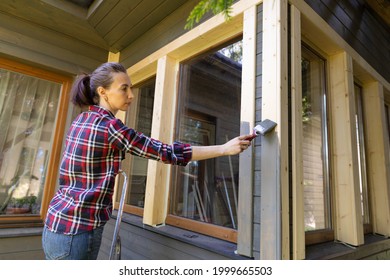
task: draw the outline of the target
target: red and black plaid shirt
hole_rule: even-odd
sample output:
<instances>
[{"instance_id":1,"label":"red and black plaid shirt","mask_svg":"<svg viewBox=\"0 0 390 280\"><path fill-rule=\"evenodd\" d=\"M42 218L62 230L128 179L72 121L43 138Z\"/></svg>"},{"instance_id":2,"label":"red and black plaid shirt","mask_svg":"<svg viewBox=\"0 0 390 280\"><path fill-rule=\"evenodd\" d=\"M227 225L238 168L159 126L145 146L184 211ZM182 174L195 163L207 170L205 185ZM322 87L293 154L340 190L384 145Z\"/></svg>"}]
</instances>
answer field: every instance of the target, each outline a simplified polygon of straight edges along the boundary
<instances>
[{"instance_id":1,"label":"red and black plaid shirt","mask_svg":"<svg viewBox=\"0 0 390 280\"><path fill-rule=\"evenodd\" d=\"M112 197L115 178L119 171L121 162L125 157L125 152L142 157L177 165L185 165L190 161L192 154L192 149L190 145L176 142L172 145L167 145L157 140L150 138L127 127L109 111L97 106L90 106L89 111L82 113L74 120L67 134L65 149L60 167L59 184L59 189L50 203L45 224L52 231L67 234L75 234L91 230L104 224L109 219L112 209Z\"/></svg>"}]
</instances>

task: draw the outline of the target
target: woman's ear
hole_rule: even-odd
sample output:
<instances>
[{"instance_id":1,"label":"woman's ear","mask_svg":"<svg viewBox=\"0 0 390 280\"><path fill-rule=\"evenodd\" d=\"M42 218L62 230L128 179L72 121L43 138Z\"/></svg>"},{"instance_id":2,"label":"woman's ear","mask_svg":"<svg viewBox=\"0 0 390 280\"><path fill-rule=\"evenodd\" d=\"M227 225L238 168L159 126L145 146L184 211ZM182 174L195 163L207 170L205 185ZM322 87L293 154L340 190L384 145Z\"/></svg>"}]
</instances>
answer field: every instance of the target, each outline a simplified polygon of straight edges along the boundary
<instances>
[{"instance_id":1,"label":"woman's ear","mask_svg":"<svg viewBox=\"0 0 390 280\"><path fill-rule=\"evenodd\" d=\"M105 90L102 86L99 86L96 91L97 91L97 92L100 97L101 98L102 98L107 101L107 98Z\"/></svg>"},{"instance_id":2,"label":"woman's ear","mask_svg":"<svg viewBox=\"0 0 390 280\"><path fill-rule=\"evenodd\" d=\"M105 89L101 86L99 86L96 91L97 91L97 93L101 96L105 94Z\"/></svg>"}]
</instances>

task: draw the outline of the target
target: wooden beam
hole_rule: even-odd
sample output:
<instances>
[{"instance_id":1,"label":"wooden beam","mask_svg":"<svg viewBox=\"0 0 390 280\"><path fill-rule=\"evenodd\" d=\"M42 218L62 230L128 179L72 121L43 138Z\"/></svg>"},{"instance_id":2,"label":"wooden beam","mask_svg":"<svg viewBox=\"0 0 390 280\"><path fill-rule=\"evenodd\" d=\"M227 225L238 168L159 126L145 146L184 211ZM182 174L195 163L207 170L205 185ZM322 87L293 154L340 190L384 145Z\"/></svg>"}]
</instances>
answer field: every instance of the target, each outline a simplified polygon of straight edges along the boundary
<instances>
[{"instance_id":1,"label":"wooden beam","mask_svg":"<svg viewBox=\"0 0 390 280\"><path fill-rule=\"evenodd\" d=\"M385 112L384 108L384 97L383 86L377 82L368 83L363 85L363 100L365 128L366 149L367 161L368 185L372 212L370 217L373 225L373 232L387 236L390 236L390 170L389 147L389 138Z\"/></svg>"},{"instance_id":2,"label":"wooden beam","mask_svg":"<svg viewBox=\"0 0 390 280\"><path fill-rule=\"evenodd\" d=\"M290 70L291 78L291 131L292 135L291 139L292 151L292 209L292 234L291 238L292 242L292 259L305 259L305 236L304 213L304 199L303 176L303 155L302 148L303 139L302 116L302 90L301 47L301 16L299 11L295 6L291 5L290 9L291 29L291 72Z\"/></svg>"},{"instance_id":3,"label":"wooden beam","mask_svg":"<svg viewBox=\"0 0 390 280\"><path fill-rule=\"evenodd\" d=\"M263 0L263 59L262 66L263 70L262 87L262 119L271 119L278 124L274 133L262 138L261 161L261 200L260 253L261 259L289 259L289 227L288 166L288 109L287 86L287 70L288 66L287 55L288 42L287 37L287 0Z\"/></svg>"},{"instance_id":4,"label":"wooden beam","mask_svg":"<svg viewBox=\"0 0 390 280\"><path fill-rule=\"evenodd\" d=\"M114 52L109 52L108 55L108 60L106 61L111 62L119 62L120 60L119 61L120 57L120 52L112 53Z\"/></svg>"},{"instance_id":5,"label":"wooden beam","mask_svg":"<svg viewBox=\"0 0 390 280\"><path fill-rule=\"evenodd\" d=\"M346 243L357 246L364 243L363 226L360 195L357 148L357 141L355 115L354 94L352 62L352 58L347 53L343 52L336 55L331 56L329 60L330 89L329 93L331 125L332 159L331 158L334 189L335 223L335 238Z\"/></svg>"},{"instance_id":6,"label":"wooden beam","mask_svg":"<svg viewBox=\"0 0 390 280\"><path fill-rule=\"evenodd\" d=\"M155 95L154 104L151 137L166 143L172 143L173 139L174 125L174 110L168 110L165 108L176 108L176 97L177 93L176 84L176 80L178 69L178 62L169 56L165 56L158 60ZM171 166L154 161L148 161L147 180L145 194L145 201L143 222L148 225L157 226L165 223L166 215L167 217L169 183Z\"/></svg>"},{"instance_id":7,"label":"wooden beam","mask_svg":"<svg viewBox=\"0 0 390 280\"><path fill-rule=\"evenodd\" d=\"M257 11L257 7L254 6L244 12L243 33L243 50L242 73L241 100L241 129L240 134L248 134L254 126L255 112L256 70L256 41ZM238 231L237 250L238 254L253 257L253 176L254 172L253 153L253 145L239 156L239 184L238 223Z\"/></svg>"}]
</instances>

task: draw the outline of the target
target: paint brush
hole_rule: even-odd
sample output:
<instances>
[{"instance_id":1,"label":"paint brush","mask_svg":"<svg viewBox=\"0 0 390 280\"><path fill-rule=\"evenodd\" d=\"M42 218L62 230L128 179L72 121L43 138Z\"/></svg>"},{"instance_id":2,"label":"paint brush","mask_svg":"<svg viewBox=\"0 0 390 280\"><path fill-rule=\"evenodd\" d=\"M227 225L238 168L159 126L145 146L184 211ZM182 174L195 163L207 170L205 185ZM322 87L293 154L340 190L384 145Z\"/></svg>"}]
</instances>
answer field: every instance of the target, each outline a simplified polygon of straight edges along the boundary
<instances>
[{"instance_id":1,"label":"paint brush","mask_svg":"<svg viewBox=\"0 0 390 280\"><path fill-rule=\"evenodd\" d=\"M251 136L247 137L246 140L250 140L250 141L257 137L257 136L262 135L264 136L269 133L275 128L277 124L274 122L268 119L266 119L262 121L257 125L253 128L253 132Z\"/></svg>"}]
</instances>

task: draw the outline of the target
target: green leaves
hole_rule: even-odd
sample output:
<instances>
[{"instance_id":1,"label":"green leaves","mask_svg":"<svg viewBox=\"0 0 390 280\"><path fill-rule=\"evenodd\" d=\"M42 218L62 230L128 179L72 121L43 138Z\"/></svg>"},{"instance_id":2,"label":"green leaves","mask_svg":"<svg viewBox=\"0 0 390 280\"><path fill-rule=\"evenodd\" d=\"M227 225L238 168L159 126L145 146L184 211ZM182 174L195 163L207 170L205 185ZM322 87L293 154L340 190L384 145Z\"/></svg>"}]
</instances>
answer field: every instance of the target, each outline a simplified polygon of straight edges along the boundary
<instances>
[{"instance_id":1,"label":"green leaves","mask_svg":"<svg viewBox=\"0 0 390 280\"><path fill-rule=\"evenodd\" d=\"M185 29L192 29L195 24L198 23L202 19L205 14L211 11L215 15L221 13L225 16L225 20L229 20L231 17L231 7L233 3L233 0L201 0L194 8L187 19L187 22L185 26Z\"/></svg>"}]
</instances>

